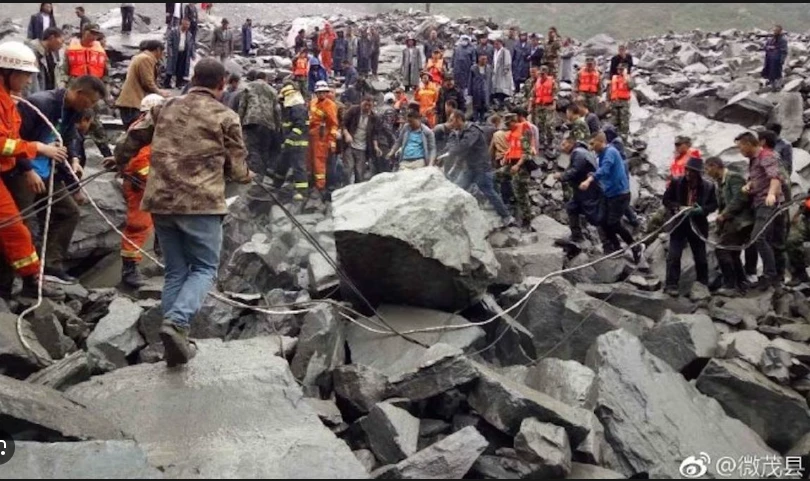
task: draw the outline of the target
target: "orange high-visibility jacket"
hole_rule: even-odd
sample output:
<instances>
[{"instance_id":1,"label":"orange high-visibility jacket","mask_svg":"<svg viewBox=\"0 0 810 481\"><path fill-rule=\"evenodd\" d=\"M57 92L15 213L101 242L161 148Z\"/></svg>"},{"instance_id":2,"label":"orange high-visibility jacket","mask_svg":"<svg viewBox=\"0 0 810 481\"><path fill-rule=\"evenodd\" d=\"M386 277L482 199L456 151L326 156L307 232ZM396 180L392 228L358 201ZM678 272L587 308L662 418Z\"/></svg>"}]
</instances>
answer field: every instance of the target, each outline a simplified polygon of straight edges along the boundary
<instances>
[{"instance_id":1,"label":"orange high-visibility jacket","mask_svg":"<svg viewBox=\"0 0 810 481\"><path fill-rule=\"evenodd\" d=\"M75 78L88 75L98 78L104 78L106 73L107 63L108 58L106 52L100 42L94 42L92 46L88 48L84 47L79 39L73 39L67 49L66 54L69 67L69 74L71 78Z\"/></svg>"},{"instance_id":2,"label":"orange high-visibility jacket","mask_svg":"<svg viewBox=\"0 0 810 481\"><path fill-rule=\"evenodd\" d=\"M579 74L578 90L580 93L597 94L599 91L600 73L596 70L590 71L582 69Z\"/></svg>"},{"instance_id":3,"label":"orange high-visibility jacket","mask_svg":"<svg viewBox=\"0 0 810 481\"><path fill-rule=\"evenodd\" d=\"M20 139L20 130L22 121L16 105L7 91L0 87L0 173L8 172L15 168L17 163L18 158L30 160L35 158L37 154L37 146L35 142L28 142Z\"/></svg>"},{"instance_id":4,"label":"orange high-visibility jacket","mask_svg":"<svg viewBox=\"0 0 810 481\"><path fill-rule=\"evenodd\" d=\"M540 77L535 85L535 105L547 106L553 104L555 100L554 95L554 79L549 76L544 80Z\"/></svg>"},{"instance_id":5,"label":"orange high-visibility jacket","mask_svg":"<svg viewBox=\"0 0 810 481\"><path fill-rule=\"evenodd\" d=\"M632 97L632 92L625 77L616 74L611 81L610 101L629 101Z\"/></svg>"}]
</instances>

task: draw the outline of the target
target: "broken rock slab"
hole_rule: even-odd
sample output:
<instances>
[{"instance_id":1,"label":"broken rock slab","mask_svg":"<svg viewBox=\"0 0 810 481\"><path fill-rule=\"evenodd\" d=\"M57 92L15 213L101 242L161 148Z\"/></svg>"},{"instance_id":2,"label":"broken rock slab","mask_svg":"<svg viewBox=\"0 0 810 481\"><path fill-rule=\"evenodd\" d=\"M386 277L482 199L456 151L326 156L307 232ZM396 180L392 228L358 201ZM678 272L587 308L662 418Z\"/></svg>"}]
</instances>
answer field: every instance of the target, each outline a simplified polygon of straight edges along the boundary
<instances>
[{"instance_id":1,"label":"broken rock slab","mask_svg":"<svg viewBox=\"0 0 810 481\"><path fill-rule=\"evenodd\" d=\"M348 275L373 303L387 302L453 311L466 308L476 301L495 280L499 266L488 240L489 228L483 213L474 197L448 181L439 169L427 168L415 171L380 175L368 182L351 186L335 193L334 200L335 235L339 262Z\"/></svg>"},{"instance_id":2,"label":"broken rock slab","mask_svg":"<svg viewBox=\"0 0 810 481\"><path fill-rule=\"evenodd\" d=\"M573 463L571 472L567 479L574 480L586 480L623 479L627 479L623 474L596 466L578 463Z\"/></svg>"},{"instance_id":3,"label":"broken rock slab","mask_svg":"<svg viewBox=\"0 0 810 481\"><path fill-rule=\"evenodd\" d=\"M760 125L764 125L768 120L774 108L774 104L770 101L752 92L749 91L741 93L729 100L728 104L724 107L716 114L715 119L722 122L727 122L749 127Z\"/></svg>"},{"instance_id":4,"label":"broken rock slab","mask_svg":"<svg viewBox=\"0 0 810 481\"><path fill-rule=\"evenodd\" d=\"M183 370L167 370L165 364L134 366L95 378L68 391L70 397L105 415L134 437L147 454L150 464L165 467L166 477L223 478L259 477L264 478L364 478L368 475L346 445L324 426L306 402L285 361L275 355L279 352L278 338L258 338L226 343L214 340L200 341L197 357Z\"/></svg>"},{"instance_id":5,"label":"broken rock slab","mask_svg":"<svg viewBox=\"0 0 810 481\"><path fill-rule=\"evenodd\" d=\"M589 417L592 413L585 410L567 405L547 395L511 381L485 366L477 364L480 376L468 399L470 406L484 419L502 432L512 435L517 435L525 418L535 418L540 422L553 424L565 428L572 444L578 445L590 434Z\"/></svg>"},{"instance_id":6,"label":"broken rock slab","mask_svg":"<svg viewBox=\"0 0 810 481\"><path fill-rule=\"evenodd\" d=\"M593 410L595 402L595 373L589 368L575 361L563 361L558 359L551 358L543 360L538 364L530 369L525 377L525 384L532 389L542 392L566 404L589 410Z\"/></svg>"},{"instance_id":7,"label":"broken rock slab","mask_svg":"<svg viewBox=\"0 0 810 481\"><path fill-rule=\"evenodd\" d=\"M106 372L128 366L127 357L147 344L137 328L143 310L130 300L119 296L110 305L108 315L101 319L87 341L88 353L91 369Z\"/></svg>"},{"instance_id":8,"label":"broken rock slab","mask_svg":"<svg viewBox=\"0 0 810 481\"><path fill-rule=\"evenodd\" d=\"M25 379L42 368L37 356L41 359L51 361L50 355L39 343L34 335L30 332L30 328L26 328L27 332L26 339L30 347L37 355L36 356L27 350L20 341L16 328L17 316L9 313L0 313L0 374L18 379Z\"/></svg>"},{"instance_id":9,"label":"broken rock slab","mask_svg":"<svg viewBox=\"0 0 810 481\"><path fill-rule=\"evenodd\" d=\"M701 392L718 400L728 414L742 421L759 434L772 447L781 452L787 451L805 435L810 431L810 411L804 398L796 392L772 382L752 366L738 360L727 361L714 359L708 364L697 380L697 387Z\"/></svg>"},{"instance_id":10,"label":"broken rock slab","mask_svg":"<svg viewBox=\"0 0 810 481\"><path fill-rule=\"evenodd\" d=\"M462 351L458 348L444 344L436 344L426 351L419 362L418 369L398 377L390 379L395 395L415 401L419 401L428 399L453 389L470 383L478 378L479 374L474 364L464 356Z\"/></svg>"},{"instance_id":11,"label":"broken rock slab","mask_svg":"<svg viewBox=\"0 0 810 481\"><path fill-rule=\"evenodd\" d=\"M564 478L571 472L572 456L570 443L565 430L555 425L542 423L530 418L523 421L519 432L514 441L517 454L534 466L533 475L541 479Z\"/></svg>"},{"instance_id":12,"label":"broken rock slab","mask_svg":"<svg viewBox=\"0 0 810 481\"><path fill-rule=\"evenodd\" d=\"M680 464L694 453L709 452L718 457L731 456L734 460L744 456L764 457L776 455L756 433L741 422L726 415L718 402L703 395L667 364L649 353L638 338L626 331L620 330L606 334L598 339L589 356L588 364L597 374L597 413L604 426L606 435L617 457L616 469L626 476L654 472L663 477L680 478ZM709 466L710 475L717 476L715 466Z\"/></svg>"},{"instance_id":13,"label":"broken rock slab","mask_svg":"<svg viewBox=\"0 0 810 481\"><path fill-rule=\"evenodd\" d=\"M387 403L380 403L373 408L367 417L362 420L361 424L367 436L372 451L380 462L385 465L396 464L417 452L420 428L420 420L404 410Z\"/></svg>"},{"instance_id":14,"label":"broken rock slab","mask_svg":"<svg viewBox=\"0 0 810 481\"><path fill-rule=\"evenodd\" d=\"M589 348L600 335L618 329L625 328L641 336L654 325L652 320L615 307L586 294L563 279L555 278L541 285L529 298L517 319L534 336L532 340L538 356L545 357L553 356L560 359L584 362ZM525 295L524 288L534 285L540 279L528 279L525 285L503 297L500 303L504 306L511 306ZM590 316L588 322L581 323L586 316Z\"/></svg>"},{"instance_id":15,"label":"broken rock slab","mask_svg":"<svg viewBox=\"0 0 810 481\"><path fill-rule=\"evenodd\" d=\"M707 361L716 355L718 340L717 332L711 319L704 314L686 315L676 315L669 312L653 329L643 336L641 340L649 352L668 363L675 371L682 372L694 363L701 360Z\"/></svg>"},{"instance_id":16,"label":"broken rock slab","mask_svg":"<svg viewBox=\"0 0 810 481\"><path fill-rule=\"evenodd\" d=\"M563 269L563 262L564 256L562 250L550 244L537 243L535 244L494 250L496 257L501 266L496 283L503 285L512 285L521 283L527 277L536 277L541 278Z\"/></svg>"},{"instance_id":17,"label":"broken rock slab","mask_svg":"<svg viewBox=\"0 0 810 481\"><path fill-rule=\"evenodd\" d=\"M42 370L36 373L25 380L33 384L47 387L60 391L64 391L73 386L89 380L91 376L91 371L88 363L87 354L83 351L78 351Z\"/></svg>"},{"instance_id":18,"label":"broken rock slab","mask_svg":"<svg viewBox=\"0 0 810 481\"><path fill-rule=\"evenodd\" d=\"M647 292L626 284L614 285L578 284L577 288L590 296L603 300L607 299L610 304L618 308L646 317L655 321L661 320L668 311L678 314L690 314L695 311L696 306L684 298L674 298L659 292Z\"/></svg>"},{"instance_id":19,"label":"broken rock slab","mask_svg":"<svg viewBox=\"0 0 810 481\"><path fill-rule=\"evenodd\" d=\"M393 390L385 375L371 368L360 365L345 365L335 370L333 374L333 382L338 405L343 413L352 421L368 413L374 406L388 397Z\"/></svg>"},{"instance_id":20,"label":"broken rock slab","mask_svg":"<svg viewBox=\"0 0 810 481\"><path fill-rule=\"evenodd\" d=\"M3 419L3 429L17 441L55 442L81 440L118 440L123 438L121 431L113 426L99 411L84 406L71 400L60 392L47 387L32 384L0 376L0 419Z\"/></svg>"},{"instance_id":21,"label":"broken rock slab","mask_svg":"<svg viewBox=\"0 0 810 481\"><path fill-rule=\"evenodd\" d=\"M298 342L296 353L291 364L293 375L307 387L318 386L326 390L331 390L332 373L335 368L343 364L345 355L345 344L344 323L337 318L335 308L330 305L321 305L316 307L305 316Z\"/></svg>"},{"instance_id":22,"label":"broken rock slab","mask_svg":"<svg viewBox=\"0 0 810 481\"><path fill-rule=\"evenodd\" d=\"M386 470L386 474L377 479L463 479L481 455L489 445L488 441L473 427L468 427L419 452L390 469Z\"/></svg>"},{"instance_id":23,"label":"broken rock slab","mask_svg":"<svg viewBox=\"0 0 810 481\"><path fill-rule=\"evenodd\" d=\"M770 346L770 340L761 333L754 331L741 331L724 335L720 337L718 345L718 357L728 359L739 358L753 365L759 365L766 348Z\"/></svg>"},{"instance_id":24,"label":"broken rock slab","mask_svg":"<svg viewBox=\"0 0 810 481\"><path fill-rule=\"evenodd\" d=\"M458 326L464 327L431 332L410 334L409 336L429 346L441 343L464 350L475 349L479 342L485 338L485 332L460 316L432 310L401 306L383 305L376 310L384 320L400 332ZM347 329L347 340L353 363L370 367L390 377L397 377L417 369L426 349L394 334L380 334L369 331L353 322ZM380 319L375 318L375 323L361 319L356 321L361 325L379 331L385 329Z\"/></svg>"},{"instance_id":25,"label":"broken rock slab","mask_svg":"<svg viewBox=\"0 0 810 481\"><path fill-rule=\"evenodd\" d=\"M27 442L16 442L14 457L3 468L4 478L9 479L163 479L163 474L157 469L149 465L143 450L133 441L89 441L87 442L46 444Z\"/></svg>"}]
</instances>

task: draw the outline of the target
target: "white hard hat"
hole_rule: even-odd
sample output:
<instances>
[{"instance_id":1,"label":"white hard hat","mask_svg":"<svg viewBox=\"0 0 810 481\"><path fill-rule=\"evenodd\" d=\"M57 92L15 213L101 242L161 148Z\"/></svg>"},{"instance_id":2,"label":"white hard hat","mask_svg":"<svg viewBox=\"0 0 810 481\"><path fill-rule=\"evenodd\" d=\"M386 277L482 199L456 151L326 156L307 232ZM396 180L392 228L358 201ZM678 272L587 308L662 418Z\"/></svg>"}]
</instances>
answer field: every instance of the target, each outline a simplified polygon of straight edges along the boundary
<instances>
[{"instance_id":1,"label":"white hard hat","mask_svg":"<svg viewBox=\"0 0 810 481\"><path fill-rule=\"evenodd\" d=\"M316 84L315 88L315 92L317 93L324 92L330 92L331 90L327 82L325 81L318 81Z\"/></svg>"},{"instance_id":2,"label":"white hard hat","mask_svg":"<svg viewBox=\"0 0 810 481\"><path fill-rule=\"evenodd\" d=\"M39 73L37 58L32 49L22 43L13 41L0 44L0 69L7 69L30 73Z\"/></svg>"},{"instance_id":3,"label":"white hard hat","mask_svg":"<svg viewBox=\"0 0 810 481\"><path fill-rule=\"evenodd\" d=\"M164 104L166 100L163 96L156 94L150 94L145 97L141 102L140 111L145 112L151 111L153 108Z\"/></svg>"},{"instance_id":4,"label":"white hard hat","mask_svg":"<svg viewBox=\"0 0 810 481\"><path fill-rule=\"evenodd\" d=\"M394 102L396 101L396 97L394 93L389 92L384 95L384 103Z\"/></svg>"}]
</instances>

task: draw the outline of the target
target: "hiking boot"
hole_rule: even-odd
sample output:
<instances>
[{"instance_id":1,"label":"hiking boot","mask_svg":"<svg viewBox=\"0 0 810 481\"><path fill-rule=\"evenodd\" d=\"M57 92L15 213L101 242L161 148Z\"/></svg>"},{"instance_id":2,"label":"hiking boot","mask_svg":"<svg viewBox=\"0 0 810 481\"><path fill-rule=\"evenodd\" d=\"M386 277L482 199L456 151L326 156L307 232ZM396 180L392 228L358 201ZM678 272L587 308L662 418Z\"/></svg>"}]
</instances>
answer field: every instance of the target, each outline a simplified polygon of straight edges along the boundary
<instances>
[{"instance_id":1,"label":"hiking boot","mask_svg":"<svg viewBox=\"0 0 810 481\"><path fill-rule=\"evenodd\" d=\"M180 327L170 321L165 321L160 332L160 337L165 350L164 357L168 368L173 368L178 366L185 365L196 356L196 345L192 345L188 340L189 332L189 328Z\"/></svg>"},{"instance_id":2,"label":"hiking boot","mask_svg":"<svg viewBox=\"0 0 810 481\"><path fill-rule=\"evenodd\" d=\"M67 272L60 268L46 267L44 272L46 280L53 283L65 285L75 285L78 283L78 279L68 274Z\"/></svg>"},{"instance_id":3,"label":"hiking boot","mask_svg":"<svg viewBox=\"0 0 810 481\"><path fill-rule=\"evenodd\" d=\"M675 298L680 297L680 291L678 287L674 286L667 286L664 290L664 294Z\"/></svg>"},{"instance_id":4,"label":"hiking boot","mask_svg":"<svg viewBox=\"0 0 810 481\"><path fill-rule=\"evenodd\" d=\"M23 287L20 296L28 298L37 299L39 296L39 287L38 276L30 276L23 279ZM65 293L61 288L49 286L47 282L43 282L42 293L42 297L46 299L59 300L65 300Z\"/></svg>"},{"instance_id":5,"label":"hiking boot","mask_svg":"<svg viewBox=\"0 0 810 481\"><path fill-rule=\"evenodd\" d=\"M638 265L642 262L646 248L647 247L643 244L633 248L632 252L633 256L634 264Z\"/></svg>"},{"instance_id":6,"label":"hiking boot","mask_svg":"<svg viewBox=\"0 0 810 481\"><path fill-rule=\"evenodd\" d=\"M139 270L138 265L136 262L129 260L125 260L123 264L122 273L122 284L133 289L138 289L142 287L146 284L146 280Z\"/></svg>"}]
</instances>

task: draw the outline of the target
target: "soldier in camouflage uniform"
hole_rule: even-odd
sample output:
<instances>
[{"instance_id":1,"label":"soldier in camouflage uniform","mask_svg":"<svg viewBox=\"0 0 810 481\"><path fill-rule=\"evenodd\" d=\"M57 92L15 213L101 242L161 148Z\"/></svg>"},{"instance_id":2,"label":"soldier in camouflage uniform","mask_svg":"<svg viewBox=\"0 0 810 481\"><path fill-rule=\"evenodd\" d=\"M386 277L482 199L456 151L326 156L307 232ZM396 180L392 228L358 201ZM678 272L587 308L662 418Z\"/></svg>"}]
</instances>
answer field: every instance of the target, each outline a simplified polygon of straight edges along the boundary
<instances>
[{"instance_id":1,"label":"soldier in camouflage uniform","mask_svg":"<svg viewBox=\"0 0 810 481\"><path fill-rule=\"evenodd\" d=\"M142 205L144 211L151 213L166 263L166 281L162 295L163 324L159 334L165 350L164 357L168 368L186 364L195 356L196 350L188 341L191 319L199 310L213 285L220 260L223 235L222 218L229 213L224 193L227 180L248 184L254 179L246 164L247 152L238 115L219 102L226 83L227 73L221 62L207 57L197 64L194 71L195 87L191 88L188 95L169 100L163 106L155 107L145 119L132 127L117 147L115 160L119 170L123 171L128 162L144 147L151 143L152 149L150 177L145 189Z\"/></svg>"},{"instance_id":2,"label":"soldier in camouflage uniform","mask_svg":"<svg viewBox=\"0 0 810 481\"><path fill-rule=\"evenodd\" d=\"M602 86L601 75L596 66L596 62L594 57L587 57L585 68L580 70L576 78L574 86L574 91L585 103L590 111L595 113L598 111L599 99L602 92Z\"/></svg>"},{"instance_id":3,"label":"soldier in camouflage uniform","mask_svg":"<svg viewBox=\"0 0 810 481\"><path fill-rule=\"evenodd\" d=\"M630 132L630 119L631 115L630 111L632 94L632 90L635 86L635 83L627 72L627 64L621 64L618 69L618 74L611 79L608 95L610 101L614 124L617 130L626 142Z\"/></svg>"},{"instance_id":4,"label":"soldier in camouflage uniform","mask_svg":"<svg viewBox=\"0 0 810 481\"><path fill-rule=\"evenodd\" d=\"M562 47L562 43L556 28L552 27L549 32L547 44L544 57L544 66L548 67L550 76L551 76L556 80L560 70Z\"/></svg>"},{"instance_id":5,"label":"soldier in camouflage uniform","mask_svg":"<svg viewBox=\"0 0 810 481\"><path fill-rule=\"evenodd\" d=\"M294 200L299 202L304 200L309 188L307 166L307 156L309 148L309 114L307 105L302 93L290 82L282 88L280 95L283 99L282 124L282 131L284 136L281 159L274 173L274 184L276 188L281 188L286 181L288 173L292 168L294 175L294 187L296 191Z\"/></svg>"},{"instance_id":6,"label":"soldier in camouflage uniform","mask_svg":"<svg viewBox=\"0 0 810 481\"><path fill-rule=\"evenodd\" d=\"M582 116L578 105L574 104L571 104L567 107L566 112L568 123L568 127L571 137L577 142L589 142L592 134L587 124Z\"/></svg>"},{"instance_id":7,"label":"soldier in camouflage uniform","mask_svg":"<svg viewBox=\"0 0 810 481\"><path fill-rule=\"evenodd\" d=\"M279 135L281 124L281 111L276 90L268 84L266 72L258 72L254 81L248 83L241 95L236 110L242 123L244 140L249 152L248 163L251 170L256 173L260 180L272 170L280 153Z\"/></svg>"},{"instance_id":8,"label":"soldier in camouflage uniform","mask_svg":"<svg viewBox=\"0 0 810 481\"><path fill-rule=\"evenodd\" d=\"M536 83L540 76L539 72L540 68L534 66L530 68L530 76L528 80L524 82L521 88L522 95L526 102L525 104L526 110L532 113L534 104L534 91Z\"/></svg>"},{"instance_id":9,"label":"soldier in camouflage uniform","mask_svg":"<svg viewBox=\"0 0 810 481\"><path fill-rule=\"evenodd\" d=\"M540 144L545 147L551 146L554 141L554 124L556 117L556 101L558 89L558 85L555 79L550 75L548 67L544 66L540 70L540 76L535 85L532 97L532 101L534 116L534 121L539 130L540 136Z\"/></svg>"},{"instance_id":10,"label":"soldier in camouflage uniform","mask_svg":"<svg viewBox=\"0 0 810 481\"><path fill-rule=\"evenodd\" d=\"M808 266L804 246L805 242L810 242L810 200L808 200L802 206L794 219L794 223L789 236L786 248L790 267L792 280L788 285L795 286L803 283L810 282L810 278L807 273Z\"/></svg>"},{"instance_id":11,"label":"soldier in camouflage uniform","mask_svg":"<svg viewBox=\"0 0 810 481\"><path fill-rule=\"evenodd\" d=\"M496 185L501 185L505 182L511 182L514 196L514 202L517 213L516 217L521 221L523 226L528 226L531 220L531 202L529 196L529 184L531 180L529 169L526 164L531 156L531 133L525 124L519 123L516 114L507 114L505 121L508 131L508 140L510 148L505 157L502 166L496 174Z\"/></svg>"}]
</instances>

